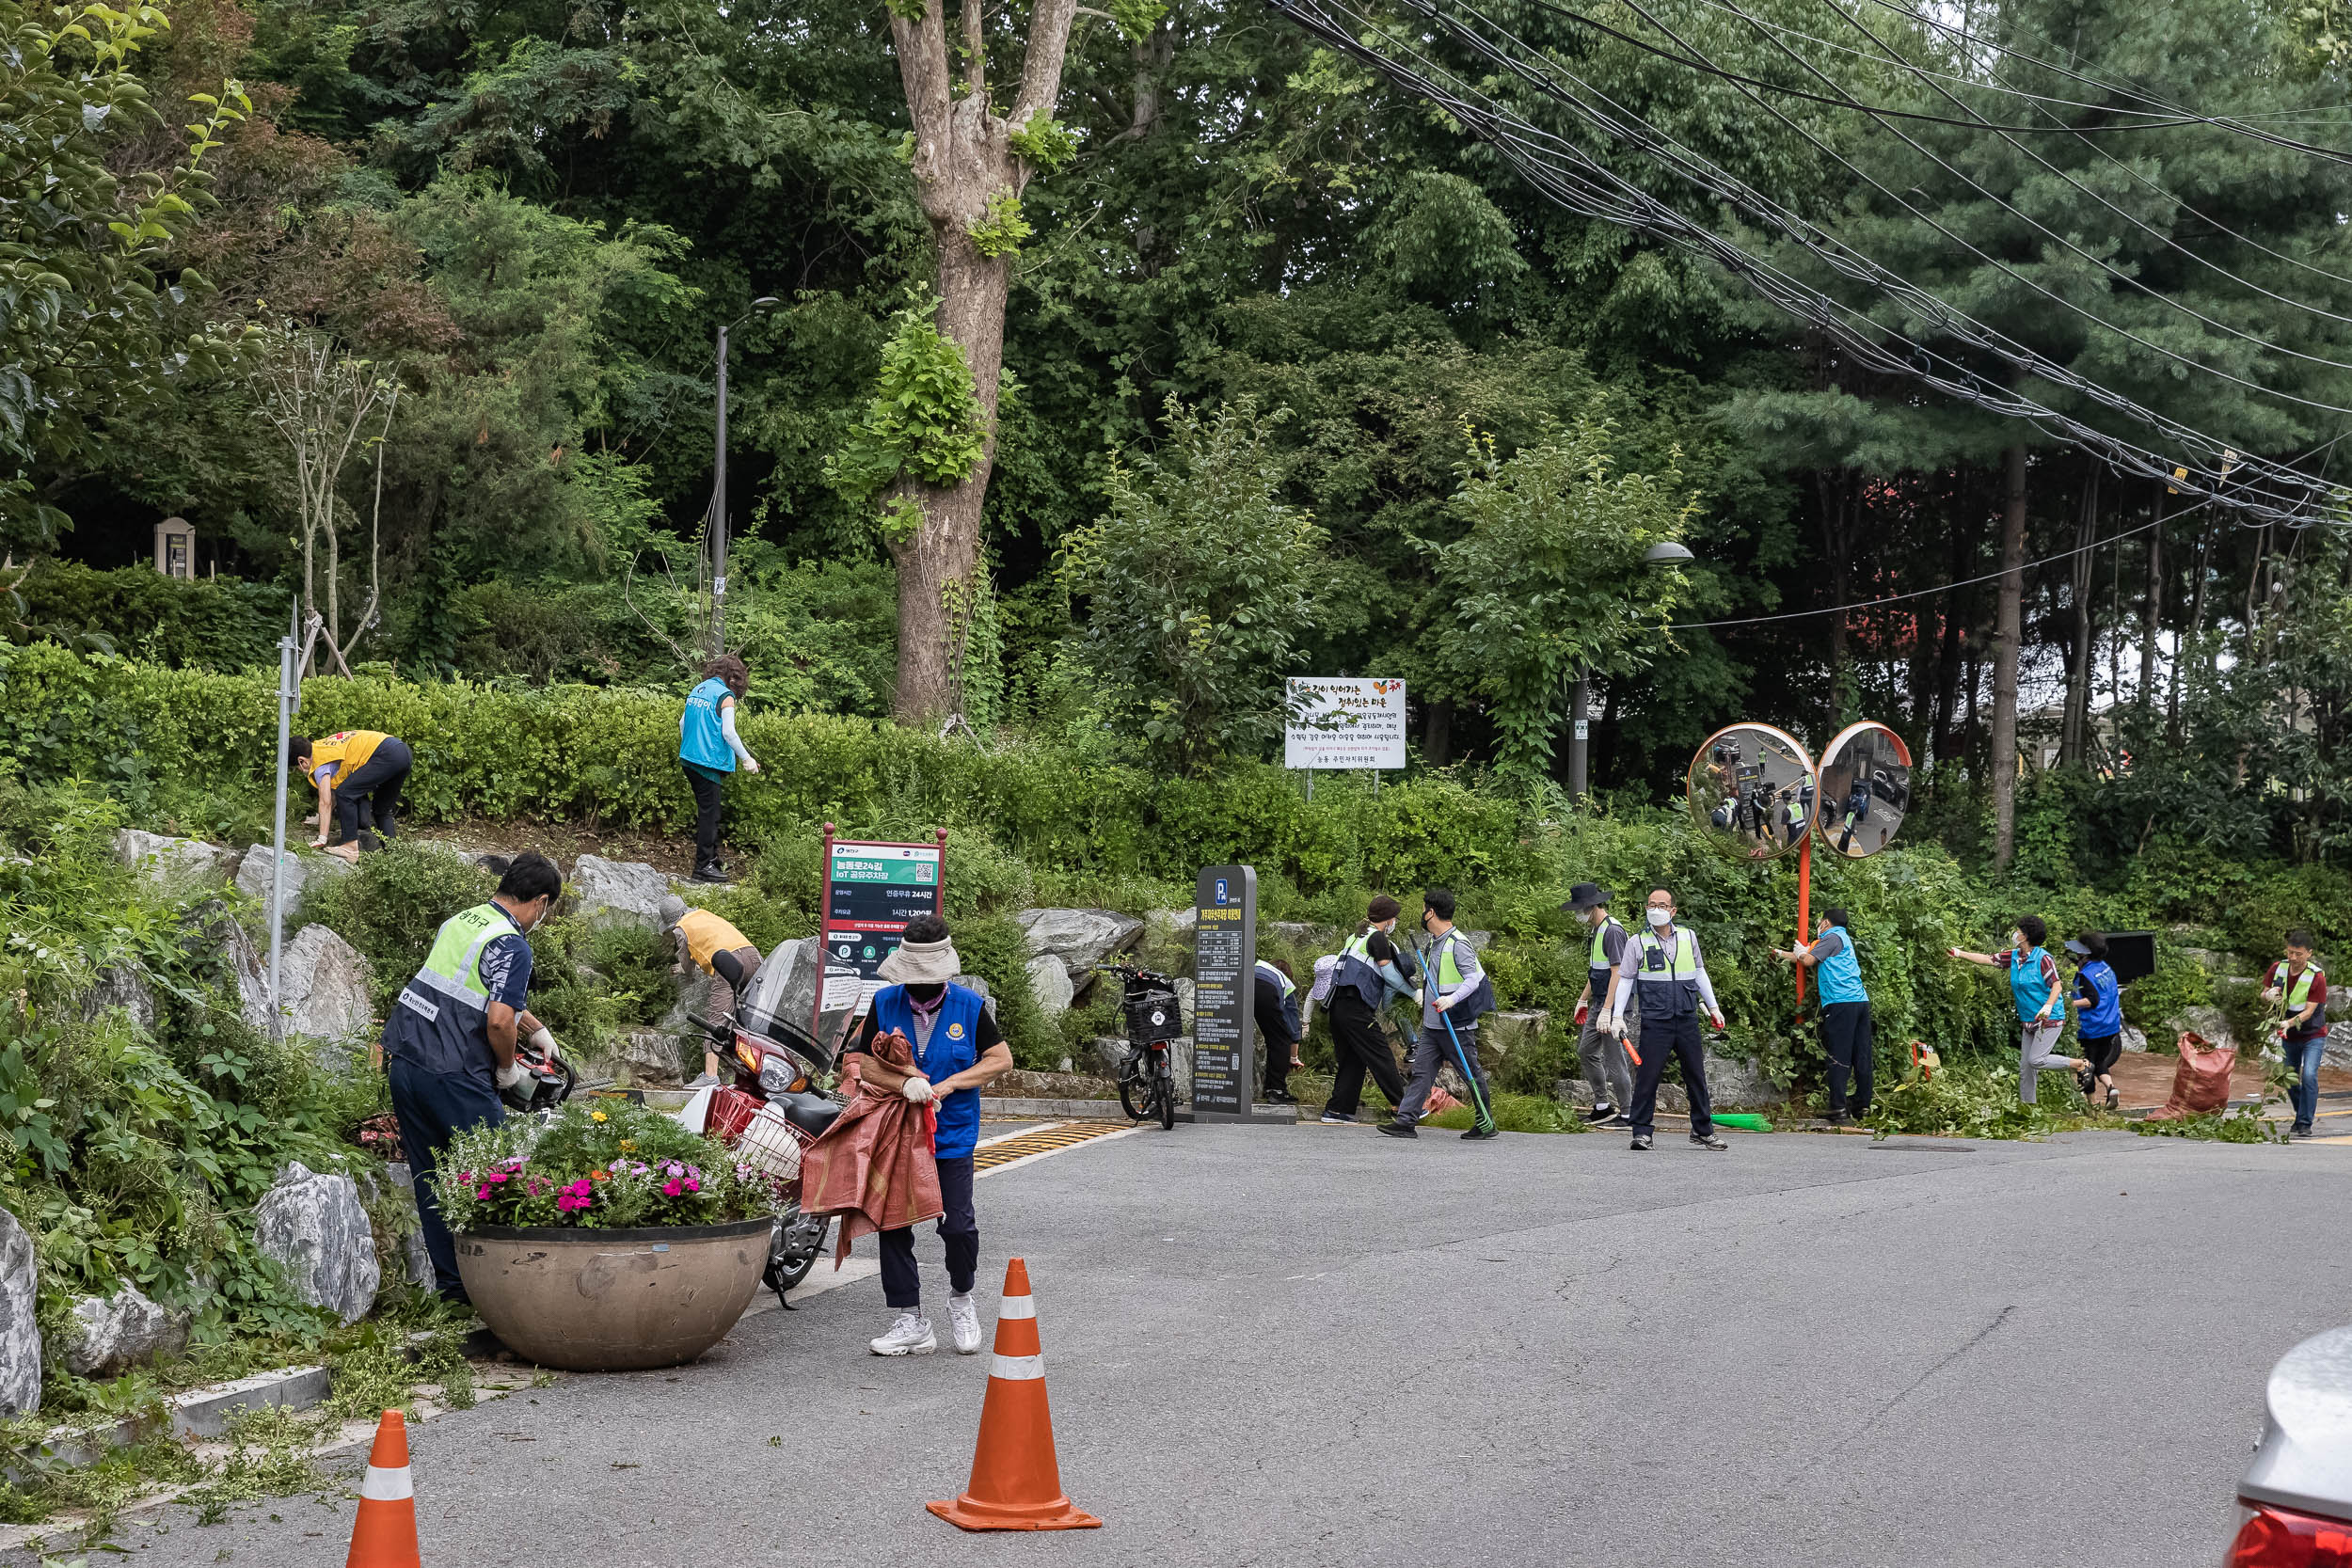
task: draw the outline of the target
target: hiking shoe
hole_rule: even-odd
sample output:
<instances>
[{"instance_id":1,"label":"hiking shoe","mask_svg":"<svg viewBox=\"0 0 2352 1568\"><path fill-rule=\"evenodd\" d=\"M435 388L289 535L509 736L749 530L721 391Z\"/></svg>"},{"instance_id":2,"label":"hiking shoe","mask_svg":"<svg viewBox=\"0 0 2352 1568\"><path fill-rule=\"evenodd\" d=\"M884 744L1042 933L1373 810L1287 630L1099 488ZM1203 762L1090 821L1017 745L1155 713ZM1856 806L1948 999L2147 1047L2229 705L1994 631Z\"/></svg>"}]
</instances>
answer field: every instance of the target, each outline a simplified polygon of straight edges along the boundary
<instances>
[{"instance_id":1,"label":"hiking shoe","mask_svg":"<svg viewBox=\"0 0 2352 1568\"><path fill-rule=\"evenodd\" d=\"M1831 1110L1824 1118L1827 1125L1833 1127L1840 1127L1848 1125L1850 1117L1844 1110Z\"/></svg>"},{"instance_id":2,"label":"hiking shoe","mask_svg":"<svg viewBox=\"0 0 2352 1568\"><path fill-rule=\"evenodd\" d=\"M927 1319L911 1310L900 1312L888 1333L868 1342L872 1353L883 1356L928 1355L936 1350L936 1342L931 1325Z\"/></svg>"},{"instance_id":3,"label":"hiking shoe","mask_svg":"<svg viewBox=\"0 0 2352 1568\"><path fill-rule=\"evenodd\" d=\"M1286 1089L1275 1089L1264 1092L1262 1102L1279 1104L1297 1104L1296 1098Z\"/></svg>"},{"instance_id":4,"label":"hiking shoe","mask_svg":"<svg viewBox=\"0 0 2352 1568\"><path fill-rule=\"evenodd\" d=\"M947 1304L954 1347L957 1354L965 1355L976 1354L981 1347L981 1331L976 1303L971 1293L950 1294Z\"/></svg>"},{"instance_id":5,"label":"hiking shoe","mask_svg":"<svg viewBox=\"0 0 2352 1568\"><path fill-rule=\"evenodd\" d=\"M1704 1133L1694 1132L1690 1134L1689 1142L1694 1147L1715 1151L1723 1151L1727 1149L1728 1144L1711 1132Z\"/></svg>"},{"instance_id":6,"label":"hiking shoe","mask_svg":"<svg viewBox=\"0 0 2352 1568\"><path fill-rule=\"evenodd\" d=\"M1629 1116L1623 1112L1618 1112L1611 1117L1605 1125L1613 1129L1630 1129L1634 1124Z\"/></svg>"},{"instance_id":7,"label":"hiking shoe","mask_svg":"<svg viewBox=\"0 0 2352 1568\"><path fill-rule=\"evenodd\" d=\"M1327 1111L1319 1118L1320 1124L1332 1125L1355 1125L1355 1118L1352 1115L1337 1114Z\"/></svg>"},{"instance_id":8,"label":"hiking shoe","mask_svg":"<svg viewBox=\"0 0 2352 1568\"><path fill-rule=\"evenodd\" d=\"M1588 1124L1597 1126L1608 1124L1617 1114L1615 1107L1609 1101L1597 1101L1584 1116L1584 1119Z\"/></svg>"},{"instance_id":9,"label":"hiking shoe","mask_svg":"<svg viewBox=\"0 0 2352 1568\"><path fill-rule=\"evenodd\" d=\"M1653 1141L1651 1135L1646 1133L1636 1133L1631 1139L1629 1147L1631 1151L1648 1151L1653 1148Z\"/></svg>"},{"instance_id":10,"label":"hiking shoe","mask_svg":"<svg viewBox=\"0 0 2352 1568\"><path fill-rule=\"evenodd\" d=\"M1377 1129L1381 1133L1393 1137L1407 1139L1417 1138L1418 1134L1416 1130L1411 1124L1391 1120L1380 1122Z\"/></svg>"},{"instance_id":11,"label":"hiking shoe","mask_svg":"<svg viewBox=\"0 0 2352 1568\"><path fill-rule=\"evenodd\" d=\"M1465 1141L1483 1141L1494 1139L1499 1136L1499 1127L1490 1124L1482 1128L1475 1126L1459 1135Z\"/></svg>"},{"instance_id":12,"label":"hiking shoe","mask_svg":"<svg viewBox=\"0 0 2352 1568\"><path fill-rule=\"evenodd\" d=\"M722 865L714 863L696 868L691 879L693 882L713 885L729 885L732 879Z\"/></svg>"},{"instance_id":13,"label":"hiking shoe","mask_svg":"<svg viewBox=\"0 0 2352 1568\"><path fill-rule=\"evenodd\" d=\"M2315 1132L2312 1124L2305 1123L2296 1123L2292 1128L2290 1137L2297 1139L2311 1139Z\"/></svg>"}]
</instances>

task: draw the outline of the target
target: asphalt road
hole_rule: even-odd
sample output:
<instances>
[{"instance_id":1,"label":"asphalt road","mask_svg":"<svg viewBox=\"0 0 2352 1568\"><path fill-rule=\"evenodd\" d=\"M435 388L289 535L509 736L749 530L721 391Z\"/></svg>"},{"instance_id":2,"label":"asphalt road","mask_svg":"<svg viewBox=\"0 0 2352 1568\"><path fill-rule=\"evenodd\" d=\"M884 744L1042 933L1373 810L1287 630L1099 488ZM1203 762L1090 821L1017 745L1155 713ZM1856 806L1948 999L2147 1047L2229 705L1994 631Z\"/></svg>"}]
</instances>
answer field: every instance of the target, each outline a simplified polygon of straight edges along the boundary
<instances>
[{"instance_id":1,"label":"asphalt road","mask_svg":"<svg viewBox=\"0 0 2352 1568\"><path fill-rule=\"evenodd\" d=\"M411 1429L424 1562L444 1565L1055 1564L1728 1563L1807 1565L2190 1565L2218 1561L2271 1362L2303 1336L2352 1318L2352 1147L2219 1147L2096 1132L2040 1145L1873 1147L1861 1137L1735 1134L1727 1155L1670 1144L1637 1158L1617 1136L1513 1136L1481 1148L1440 1133L1406 1146L1359 1131L1182 1127L1090 1144L984 1180L978 1188L989 1313L1008 1252L1025 1255L1035 1284L1066 1490L1107 1527L1059 1536L962 1537L920 1507L963 1488L989 1358L880 1361L863 1349L885 1320L872 1278L748 1321L700 1364L666 1372L570 1379ZM119 1537L143 1563L306 1568L341 1560L352 1504L286 1499L203 1528L175 1507Z\"/></svg>"}]
</instances>

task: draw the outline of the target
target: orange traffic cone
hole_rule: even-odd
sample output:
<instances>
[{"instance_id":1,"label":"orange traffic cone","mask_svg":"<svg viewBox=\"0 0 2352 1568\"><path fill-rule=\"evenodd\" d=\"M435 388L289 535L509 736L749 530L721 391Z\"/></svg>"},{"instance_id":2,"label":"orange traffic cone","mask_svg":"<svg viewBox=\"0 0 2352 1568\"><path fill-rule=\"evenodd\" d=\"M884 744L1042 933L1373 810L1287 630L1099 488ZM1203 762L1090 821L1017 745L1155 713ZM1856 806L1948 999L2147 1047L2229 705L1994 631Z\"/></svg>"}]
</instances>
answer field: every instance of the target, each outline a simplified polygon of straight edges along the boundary
<instances>
[{"instance_id":1,"label":"orange traffic cone","mask_svg":"<svg viewBox=\"0 0 2352 1568\"><path fill-rule=\"evenodd\" d=\"M1061 1490L1042 1367L1041 1347L1025 1261L1018 1258L1009 1260L997 1327L993 1361L967 1492L953 1501L929 1501L927 1510L966 1530L1035 1530L1100 1528L1102 1521L1076 1509Z\"/></svg>"},{"instance_id":2,"label":"orange traffic cone","mask_svg":"<svg viewBox=\"0 0 2352 1568\"><path fill-rule=\"evenodd\" d=\"M387 1410L382 1414L362 1488L345 1568L421 1568L404 1418L398 1410Z\"/></svg>"}]
</instances>

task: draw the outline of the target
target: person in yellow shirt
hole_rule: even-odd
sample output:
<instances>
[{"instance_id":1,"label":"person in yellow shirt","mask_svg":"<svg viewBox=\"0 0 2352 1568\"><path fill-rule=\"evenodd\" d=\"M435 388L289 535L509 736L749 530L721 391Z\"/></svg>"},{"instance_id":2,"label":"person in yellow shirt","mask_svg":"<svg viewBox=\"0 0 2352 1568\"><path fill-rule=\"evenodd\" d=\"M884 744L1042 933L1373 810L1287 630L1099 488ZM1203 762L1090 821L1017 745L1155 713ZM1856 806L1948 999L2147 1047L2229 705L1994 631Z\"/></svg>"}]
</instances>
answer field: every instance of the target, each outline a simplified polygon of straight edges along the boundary
<instances>
[{"instance_id":1,"label":"person in yellow shirt","mask_svg":"<svg viewBox=\"0 0 2352 1568\"><path fill-rule=\"evenodd\" d=\"M675 972L685 974L691 965L716 980L709 1010L710 1020L723 1022L732 1018L741 995L760 968L763 955L735 926L715 912L688 906L681 897L672 895L663 899L659 909L665 931L676 943ZM687 1086L699 1087L719 1083L720 1059L716 1051L707 1044L704 1054L704 1074Z\"/></svg>"},{"instance_id":2,"label":"person in yellow shirt","mask_svg":"<svg viewBox=\"0 0 2352 1568\"><path fill-rule=\"evenodd\" d=\"M345 858L382 847L382 842L394 837L401 794L414 759L407 744L383 732L351 730L314 739L295 738L290 745L294 767L318 789L317 836L312 847L338 849Z\"/></svg>"}]
</instances>

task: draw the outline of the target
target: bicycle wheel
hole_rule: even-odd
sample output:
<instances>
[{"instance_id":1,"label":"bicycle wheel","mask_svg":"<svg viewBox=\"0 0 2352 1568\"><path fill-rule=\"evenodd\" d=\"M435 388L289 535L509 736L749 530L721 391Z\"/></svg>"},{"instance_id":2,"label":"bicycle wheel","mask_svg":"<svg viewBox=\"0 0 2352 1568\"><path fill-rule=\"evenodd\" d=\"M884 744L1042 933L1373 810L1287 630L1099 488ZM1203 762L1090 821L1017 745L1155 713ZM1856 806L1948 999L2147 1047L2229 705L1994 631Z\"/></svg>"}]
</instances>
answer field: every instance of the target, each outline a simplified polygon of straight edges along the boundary
<instances>
[{"instance_id":1,"label":"bicycle wheel","mask_svg":"<svg viewBox=\"0 0 2352 1568\"><path fill-rule=\"evenodd\" d=\"M1152 1078L1160 1123L1164 1130L1172 1130L1175 1124L1176 1101L1171 1073L1164 1057Z\"/></svg>"},{"instance_id":2,"label":"bicycle wheel","mask_svg":"<svg viewBox=\"0 0 2352 1568\"><path fill-rule=\"evenodd\" d=\"M1123 1109L1133 1121L1147 1120L1153 1113L1153 1085L1155 1081L1150 1070L1148 1052L1133 1052L1122 1066L1119 1079L1120 1099Z\"/></svg>"}]
</instances>

